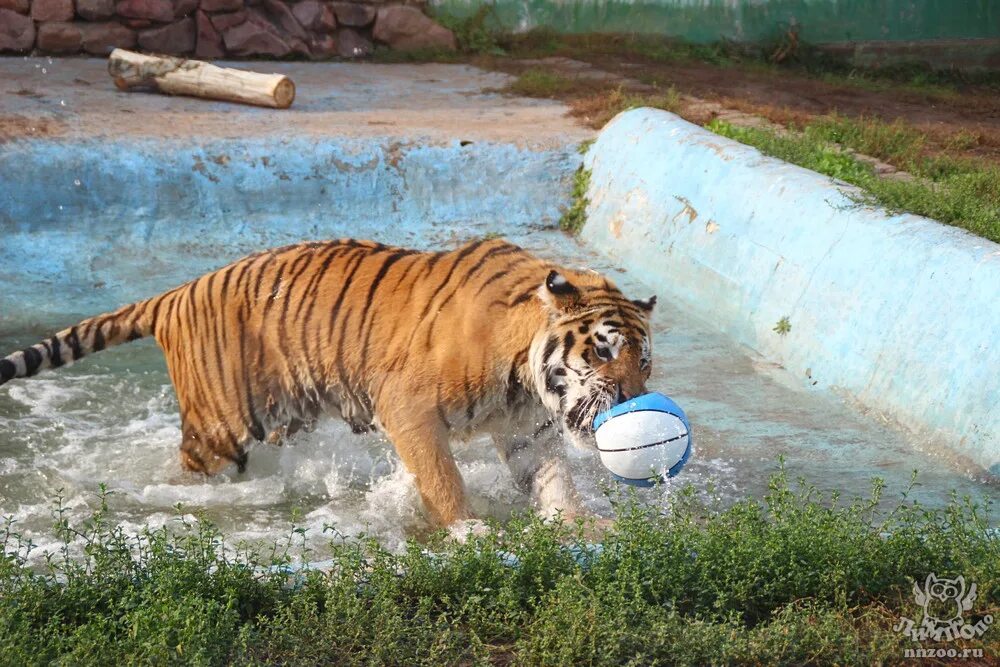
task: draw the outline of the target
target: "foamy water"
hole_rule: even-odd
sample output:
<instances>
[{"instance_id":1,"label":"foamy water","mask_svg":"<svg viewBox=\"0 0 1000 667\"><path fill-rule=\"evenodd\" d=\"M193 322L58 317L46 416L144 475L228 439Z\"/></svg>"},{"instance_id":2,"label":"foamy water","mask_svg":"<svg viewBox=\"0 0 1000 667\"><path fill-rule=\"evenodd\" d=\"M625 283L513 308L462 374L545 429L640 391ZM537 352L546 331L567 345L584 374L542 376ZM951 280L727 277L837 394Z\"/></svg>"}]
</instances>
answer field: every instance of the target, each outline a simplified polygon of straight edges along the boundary
<instances>
[{"instance_id":1,"label":"foamy water","mask_svg":"<svg viewBox=\"0 0 1000 667\"><path fill-rule=\"evenodd\" d=\"M35 558L57 546L51 535L53 499L61 492L71 520L84 518L96 507L99 483L111 490L111 518L133 533L200 513L218 525L232 542L267 543L287 538L293 519L318 559L332 536L371 535L391 549L400 549L408 537L421 536L429 529L414 484L385 439L356 435L339 421L322 420L314 433L299 434L283 447L255 445L245 474L230 472L208 479L182 471L177 456L180 434L176 402L159 349L147 340L97 354L75 365L0 387L0 515L13 517L19 530L39 545ZM810 393L785 374L660 299L654 324L654 373L649 387L672 396L689 412L695 435L695 456L673 483L638 494L647 502L664 506L675 485L691 482L702 492L727 500L764 494L781 455L789 474L848 497L868 494L872 476L885 478L889 502L907 488L911 470L920 469L920 483L913 495L930 504L944 503L951 488L981 501L998 498L997 484L955 462L942 442L915 439L825 393ZM481 516L503 520L530 503L516 488L487 437L454 446L474 511ZM601 489L612 482L595 455L567 450L577 484L590 511L608 516L612 508ZM561 260L608 271L630 295L647 297L656 287L642 286L559 235L537 235L520 242L543 250L547 240L561 243ZM0 332L0 346L5 351L33 343L70 321ZM165 287L190 276L165 279Z\"/></svg>"}]
</instances>

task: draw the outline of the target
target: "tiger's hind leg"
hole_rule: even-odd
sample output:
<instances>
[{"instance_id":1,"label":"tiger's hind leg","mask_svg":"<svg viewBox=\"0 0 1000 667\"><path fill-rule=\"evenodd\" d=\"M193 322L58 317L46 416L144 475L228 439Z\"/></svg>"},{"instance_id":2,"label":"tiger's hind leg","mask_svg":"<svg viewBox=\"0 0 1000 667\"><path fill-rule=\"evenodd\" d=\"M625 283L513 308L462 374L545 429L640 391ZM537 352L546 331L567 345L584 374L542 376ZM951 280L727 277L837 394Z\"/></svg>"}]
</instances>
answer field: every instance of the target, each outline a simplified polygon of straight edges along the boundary
<instances>
[{"instance_id":1,"label":"tiger's hind leg","mask_svg":"<svg viewBox=\"0 0 1000 667\"><path fill-rule=\"evenodd\" d=\"M256 421L247 420L248 411L243 398L246 394L210 390L200 382L201 377L188 375L175 379L174 384L180 409L182 425L182 440L180 446L180 461L185 470L212 475L216 474L231 464L235 464L240 473L245 471L248 458L247 449L252 440L263 440L265 434Z\"/></svg>"},{"instance_id":2,"label":"tiger's hind leg","mask_svg":"<svg viewBox=\"0 0 1000 667\"><path fill-rule=\"evenodd\" d=\"M164 351L168 369L176 393L182 426L182 440L180 444L180 461L183 469L214 476L233 463L241 474L245 470L248 458L247 449L252 440L262 441L267 436L261 423L263 403L259 399L259 391L252 391L247 384L248 377L239 360L222 354L218 351L231 348L230 342L223 337L217 346L201 347L184 344L188 338L178 338L166 341L158 339Z\"/></svg>"},{"instance_id":3,"label":"tiger's hind leg","mask_svg":"<svg viewBox=\"0 0 1000 667\"><path fill-rule=\"evenodd\" d=\"M208 435L204 432L185 427L183 431L183 438L180 449L180 458L182 467L187 471L203 473L210 476L216 474L229 465L235 463L240 474L245 471L248 458L246 450L246 441L240 442L231 434L220 437Z\"/></svg>"}]
</instances>

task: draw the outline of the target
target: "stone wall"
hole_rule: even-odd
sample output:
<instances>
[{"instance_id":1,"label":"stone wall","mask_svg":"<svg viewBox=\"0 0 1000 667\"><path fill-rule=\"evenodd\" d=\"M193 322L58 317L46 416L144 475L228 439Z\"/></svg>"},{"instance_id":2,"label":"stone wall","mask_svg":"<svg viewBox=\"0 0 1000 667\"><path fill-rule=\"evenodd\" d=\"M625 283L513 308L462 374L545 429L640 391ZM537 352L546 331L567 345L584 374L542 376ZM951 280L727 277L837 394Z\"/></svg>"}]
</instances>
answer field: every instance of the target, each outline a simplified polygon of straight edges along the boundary
<instances>
[{"instance_id":1,"label":"stone wall","mask_svg":"<svg viewBox=\"0 0 1000 667\"><path fill-rule=\"evenodd\" d=\"M369 55L377 43L395 49L456 48L453 33L426 17L420 5L376 2L309 0L0 0L0 53L90 54L104 56L116 47L174 55L190 55L201 59L232 58L354 58Z\"/></svg>"}]
</instances>

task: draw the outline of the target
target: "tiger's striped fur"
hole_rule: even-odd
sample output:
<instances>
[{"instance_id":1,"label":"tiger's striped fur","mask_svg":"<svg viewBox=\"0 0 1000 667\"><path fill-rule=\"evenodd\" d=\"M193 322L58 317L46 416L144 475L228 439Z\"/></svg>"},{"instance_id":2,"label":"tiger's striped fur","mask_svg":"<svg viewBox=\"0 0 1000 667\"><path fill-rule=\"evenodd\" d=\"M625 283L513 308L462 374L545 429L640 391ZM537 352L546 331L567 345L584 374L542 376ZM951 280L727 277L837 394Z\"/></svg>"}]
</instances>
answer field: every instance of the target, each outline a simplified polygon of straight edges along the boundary
<instances>
[{"instance_id":1,"label":"tiger's striped fur","mask_svg":"<svg viewBox=\"0 0 1000 667\"><path fill-rule=\"evenodd\" d=\"M179 404L182 424L181 463L188 470L212 474L233 463L243 471L252 441L277 441L329 412L340 414L357 433L377 428L386 434L413 475L431 518L444 525L470 516L461 479L449 447L449 439L489 431L518 482L548 511L577 512L572 483L557 444L559 430L577 445L592 446L592 417L622 398L642 393L649 374L650 342L648 315L655 300L630 302L612 283L597 273L559 268L501 239L475 241L449 252L419 252L366 241L344 240L298 244L250 256L160 295L84 321L40 343L0 360L0 384L70 362L110 346L152 335L163 350Z\"/></svg>"}]
</instances>

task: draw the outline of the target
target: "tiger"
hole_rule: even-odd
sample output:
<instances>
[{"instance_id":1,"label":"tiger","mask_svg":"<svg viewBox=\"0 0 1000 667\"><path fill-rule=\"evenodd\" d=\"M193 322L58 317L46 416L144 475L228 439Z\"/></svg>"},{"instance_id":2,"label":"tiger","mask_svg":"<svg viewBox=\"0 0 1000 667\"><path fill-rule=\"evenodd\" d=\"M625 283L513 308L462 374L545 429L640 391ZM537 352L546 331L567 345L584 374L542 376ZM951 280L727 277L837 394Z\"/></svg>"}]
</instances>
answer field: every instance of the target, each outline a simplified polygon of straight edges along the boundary
<instances>
[{"instance_id":1,"label":"tiger","mask_svg":"<svg viewBox=\"0 0 1000 667\"><path fill-rule=\"evenodd\" d=\"M414 481L429 521L442 527L474 519L451 447L453 441L489 433L515 484L543 515L584 516L570 473L564 443L590 451L597 449L592 426L596 414L644 392L651 370L651 314L657 298L630 300L601 273L560 267L500 238L473 240L451 251L421 251L350 239L296 244L253 254L157 296L85 320L0 361L0 384L73 362L108 347L152 336L163 352L179 408L181 425L180 464L187 471L211 476L233 465L240 474L246 470L249 449L255 442L282 443L299 430L310 430L322 415L340 415L356 434L375 430L389 440Z\"/></svg>"}]
</instances>

